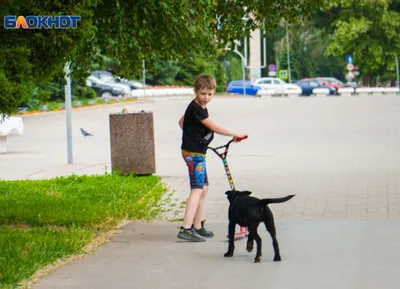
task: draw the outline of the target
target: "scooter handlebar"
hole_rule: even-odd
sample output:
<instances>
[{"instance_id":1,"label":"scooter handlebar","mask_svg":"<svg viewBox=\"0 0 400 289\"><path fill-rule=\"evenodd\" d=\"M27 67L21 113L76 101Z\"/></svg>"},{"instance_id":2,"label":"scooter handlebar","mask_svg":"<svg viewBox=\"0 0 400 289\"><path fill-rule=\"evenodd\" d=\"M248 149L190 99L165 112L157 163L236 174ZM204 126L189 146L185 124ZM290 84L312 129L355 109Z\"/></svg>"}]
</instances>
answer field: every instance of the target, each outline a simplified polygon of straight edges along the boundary
<instances>
[{"instance_id":1,"label":"scooter handlebar","mask_svg":"<svg viewBox=\"0 0 400 289\"><path fill-rule=\"evenodd\" d=\"M238 141L236 142L239 142L248 138L247 134L246 136L242 137L243 138L239 138L235 139Z\"/></svg>"},{"instance_id":2,"label":"scooter handlebar","mask_svg":"<svg viewBox=\"0 0 400 289\"><path fill-rule=\"evenodd\" d=\"M217 151L218 149L225 148L227 153L229 147L232 142L234 142L234 139L231 139L227 144L217 147L213 148L211 147L207 147L207 148L212 150L218 154L219 155ZM237 138L236 141L239 142L248 138L247 134L246 136L245 136L241 138Z\"/></svg>"}]
</instances>

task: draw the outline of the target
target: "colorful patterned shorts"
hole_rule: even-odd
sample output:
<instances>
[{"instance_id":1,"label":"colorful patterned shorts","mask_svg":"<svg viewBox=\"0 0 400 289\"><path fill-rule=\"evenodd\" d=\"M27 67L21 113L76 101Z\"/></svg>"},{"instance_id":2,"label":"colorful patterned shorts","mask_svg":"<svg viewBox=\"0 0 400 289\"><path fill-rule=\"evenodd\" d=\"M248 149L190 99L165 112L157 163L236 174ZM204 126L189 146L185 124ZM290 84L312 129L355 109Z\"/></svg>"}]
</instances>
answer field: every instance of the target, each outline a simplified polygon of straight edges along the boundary
<instances>
[{"instance_id":1,"label":"colorful patterned shorts","mask_svg":"<svg viewBox=\"0 0 400 289\"><path fill-rule=\"evenodd\" d=\"M209 186L208 180L208 176L207 176L205 156L204 154L189 152L182 149L182 155L187 165L189 173L190 185L191 189L201 189L205 186Z\"/></svg>"}]
</instances>

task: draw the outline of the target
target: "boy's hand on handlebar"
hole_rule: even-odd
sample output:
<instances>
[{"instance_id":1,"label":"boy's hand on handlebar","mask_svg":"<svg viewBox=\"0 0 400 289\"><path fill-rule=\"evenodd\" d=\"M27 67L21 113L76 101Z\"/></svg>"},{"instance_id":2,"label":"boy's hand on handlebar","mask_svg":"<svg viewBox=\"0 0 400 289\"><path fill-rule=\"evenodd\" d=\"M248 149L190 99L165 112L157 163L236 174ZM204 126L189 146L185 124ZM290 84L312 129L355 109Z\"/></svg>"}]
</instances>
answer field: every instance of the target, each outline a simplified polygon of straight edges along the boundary
<instances>
[{"instance_id":1,"label":"boy's hand on handlebar","mask_svg":"<svg viewBox=\"0 0 400 289\"><path fill-rule=\"evenodd\" d=\"M241 141L247 138L249 136L245 135L239 134L238 135L233 137L233 141L236 143Z\"/></svg>"}]
</instances>

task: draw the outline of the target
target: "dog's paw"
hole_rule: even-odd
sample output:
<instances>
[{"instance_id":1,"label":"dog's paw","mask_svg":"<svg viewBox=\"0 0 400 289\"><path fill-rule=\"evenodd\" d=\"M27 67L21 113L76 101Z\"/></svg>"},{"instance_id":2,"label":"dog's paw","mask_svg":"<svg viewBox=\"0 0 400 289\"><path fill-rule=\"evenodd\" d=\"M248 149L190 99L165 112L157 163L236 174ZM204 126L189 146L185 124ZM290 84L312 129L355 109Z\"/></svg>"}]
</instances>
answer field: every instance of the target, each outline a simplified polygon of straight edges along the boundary
<instances>
[{"instance_id":1,"label":"dog's paw","mask_svg":"<svg viewBox=\"0 0 400 289\"><path fill-rule=\"evenodd\" d=\"M281 256L275 256L273 260L273 261L277 262L281 261Z\"/></svg>"},{"instance_id":2,"label":"dog's paw","mask_svg":"<svg viewBox=\"0 0 400 289\"><path fill-rule=\"evenodd\" d=\"M247 243L246 249L248 253L249 251L249 253L253 251L254 243L253 242Z\"/></svg>"},{"instance_id":3,"label":"dog's paw","mask_svg":"<svg viewBox=\"0 0 400 289\"><path fill-rule=\"evenodd\" d=\"M233 256L233 252L228 251L228 252L224 254L224 257L232 257Z\"/></svg>"},{"instance_id":4,"label":"dog's paw","mask_svg":"<svg viewBox=\"0 0 400 289\"><path fill-rule=\"evenodd\" d=\"M262 256L256 256L255 261L254 259L254 263L260 263L261 261Z\"/></svg>"}]
</instances>

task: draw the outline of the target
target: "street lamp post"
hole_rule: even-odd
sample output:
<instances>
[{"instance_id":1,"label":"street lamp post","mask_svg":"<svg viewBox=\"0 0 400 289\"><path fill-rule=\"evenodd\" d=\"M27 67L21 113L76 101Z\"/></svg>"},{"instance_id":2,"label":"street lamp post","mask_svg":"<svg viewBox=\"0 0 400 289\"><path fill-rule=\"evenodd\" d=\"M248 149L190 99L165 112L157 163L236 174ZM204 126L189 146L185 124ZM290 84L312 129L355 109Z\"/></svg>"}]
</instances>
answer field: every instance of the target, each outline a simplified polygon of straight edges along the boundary
<instances>
[{"instance_id":1,"label":"street lamp post","mask_svg":"<svg viewBox=\"0 0 400 289\"><path fill-rule=\"evenodd\" d=\"M143 91L145 97L146 94L146 78L145 80L146 74L146 68L145 61L144 59L142 63L143 69Z\"/></svg>"},{"instance_id":2,"label":"street lamp post","mask_svg":"<svg viewBox=\"0 0 400 289\"><path fill-rule=\"evenodd\" d=\"M288 26L288 22L286 22L286 31L287 47L287 54L288 68L289 84L291 81L291 73L290 56L290 48L289 39Z\"/></svg>"},{"instance_id":3,"label":"street lamp post","mask_svg":"<svg viewBox=\"0 0 400 289\"><path fill-rule=\"evenodd\" d=\"M399 93L400 91L400 85L399 70L399 63L397 54L395 54L396 65L397 81L397 85L399 89Z\"/></svg>"},{"instance_id":4,"label":"street lamp post","mask_svg":"<svg viewBox=\"0 0 400 289\"><path fill-rule=\"evenodd\" d=\"M68 164L72 164L73 162L72 147L72 135L71 114L71 90L70 69L70 62L67 62L64 69L65 71L65 77L66 81L65 90L65 101L66 121L67 143L67 158Z\"/></svg>"},{"instance_id":5,"label":"street lamp post","mask_svg":"<svg viewBox=\"0 0 400 289\"><path fill-rule=\"evenodd\" d=\"M244 57L237 49L237 47L235 47L235 50L232 50L227 47L226 46L225 50L234 52L235 53L240 56L240 57L242 61L243 77L243 94L246 95L246 82L245 84L246 78L245 70L246 66L246 62Z\"/></svg>"}]
</instances>

